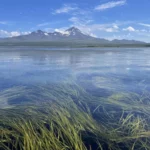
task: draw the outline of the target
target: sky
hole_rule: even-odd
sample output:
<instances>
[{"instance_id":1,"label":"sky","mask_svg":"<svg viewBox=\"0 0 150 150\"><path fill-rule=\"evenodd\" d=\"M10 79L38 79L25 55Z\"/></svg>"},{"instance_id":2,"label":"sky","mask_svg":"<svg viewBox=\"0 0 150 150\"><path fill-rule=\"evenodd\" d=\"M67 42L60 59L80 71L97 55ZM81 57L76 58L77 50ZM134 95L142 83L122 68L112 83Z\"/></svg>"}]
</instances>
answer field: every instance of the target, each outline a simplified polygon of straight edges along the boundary
<instances>
[{"instance_id":1,"label":"sky","mask_svg":"<svg viewBox=\"0 0 150 150\"><path fill-rule=\"evenodd\" d=\"M63 32L67 29L73 26L79 28L83 33L88 34L95 37L104 38L109 40L118 39L140 40L141 41L150 42L150 16L149 18L150 10L150 0L0 0L0 37L9 37L16 36L24 34L28 34L39 29L44 31L51 32L58 31Z\"/></svg>"}]
</instances>

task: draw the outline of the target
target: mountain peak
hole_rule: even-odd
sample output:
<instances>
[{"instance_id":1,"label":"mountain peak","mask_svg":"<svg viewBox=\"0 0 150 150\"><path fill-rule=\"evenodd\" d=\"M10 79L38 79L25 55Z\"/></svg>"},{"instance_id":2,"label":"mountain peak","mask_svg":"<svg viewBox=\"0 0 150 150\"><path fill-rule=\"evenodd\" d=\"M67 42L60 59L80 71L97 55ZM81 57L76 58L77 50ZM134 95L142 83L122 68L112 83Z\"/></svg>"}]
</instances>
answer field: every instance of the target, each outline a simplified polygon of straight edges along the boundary
<instances>
[{"instance_id":1,"label":"mountain peak","mask_svg":"<svg viewBox=\"0 0 150 150\"><path fill-rule=\"evenodd\" d=\"M36 30L38 31L34 31L30 34L43 34L45 33L41 30Z\"/></svg>"},{"instance_id":2,"label":"mountain peak","mask_svg":"<svg viewBox=\"0 0 150 150\"><path fill-rule=\"evenodd\" d=\"M35 32L40 33L45 33L41 30L38 30Z\"/></svg>"},{"instance_id":3,"label":"mountain peak","mask_svg":"<svg viewBox=\"0 0 150 150\"><path fill-rule=\"evenodd\" d=\"M74 27L72 27L68 29L65 31L70 32L80 32L81 34L81 32L78 28Z\"/></svg>"}]
</instances>

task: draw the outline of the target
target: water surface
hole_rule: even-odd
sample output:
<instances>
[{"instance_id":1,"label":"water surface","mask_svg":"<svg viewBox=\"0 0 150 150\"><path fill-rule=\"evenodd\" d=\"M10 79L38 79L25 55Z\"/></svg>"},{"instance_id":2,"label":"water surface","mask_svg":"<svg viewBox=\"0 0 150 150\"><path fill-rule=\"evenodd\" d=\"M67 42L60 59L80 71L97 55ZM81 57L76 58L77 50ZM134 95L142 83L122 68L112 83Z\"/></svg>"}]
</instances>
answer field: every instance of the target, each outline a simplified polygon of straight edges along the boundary
<instances>
[{"instance_id":1,"label":"water surface","mask_svg":"<svg viewBox=\"0 0 150 150\"><path fill-rule=\"evenodd\" d=\"M19 87L23 87L28 88L32 87L32 91L37 86L51 85L66 84L70 83L77 84L82 87L85 91L94 96L99 97L107 97L114 93L125 92L134 92L140 94L142 94L144 90L150 91L150 49L148 48L99 48L67 49L64 48L60 49L55 48L21 47L14 47L10 48L6 47L0 47L0 91L1 89L0 96L6 101L10 100L17 98L12 96L8 98L4 93L8 94L7 90L12 88ZM29 101L30 97L28 97L28 100L24 99L20 92L18 92L21 96L21 103L26 103L26 100ZM1 108L6 106L3 99L2 103ZM20 103L20 99L16 101Z\"/></svg>"}]
</instances>

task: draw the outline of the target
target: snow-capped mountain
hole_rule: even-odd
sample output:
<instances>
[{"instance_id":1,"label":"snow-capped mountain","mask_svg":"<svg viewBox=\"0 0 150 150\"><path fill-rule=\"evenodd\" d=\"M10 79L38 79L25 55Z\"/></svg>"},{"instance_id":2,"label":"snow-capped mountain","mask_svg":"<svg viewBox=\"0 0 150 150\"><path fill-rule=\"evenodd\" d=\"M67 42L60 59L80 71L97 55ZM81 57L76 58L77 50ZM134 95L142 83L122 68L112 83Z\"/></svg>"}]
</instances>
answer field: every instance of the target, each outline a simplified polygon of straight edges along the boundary
<instances>
[{"instance_id":1,"label":"snow-capped mountain","mask_svg":"<svg viewBox=\"0 0 150 150\"><path fill-rule=\"evenodd\" d=\"M132 44L143 43L145 42L141 42L132 40L115 40L111 41L101 38L96 38L89 35L85 34L77 28L76 27L72 27L64 31L58 31L60 30L50 33L40 30L35 31L30 33L31 34L18 36L17 37L5 38L0 40L2 42L34 42L51 41L72 41L89 42L94 42L100 44Z\"/></svg>"},{"instance_id":2,"label":"snow-capped mountain","mask_svg":"<svg viewBox=\"0 0 150 150\"><path fill-rule=\"evenodd\" d=\"M72 27L63 32L59 31L61 32L55 32L57 31L50 33L40 30L35 31L30 33L31 34L18 36L17 37L7 38L7 40L11 40L16 41L20 40L27 41L47 41L62 40L70 40L74 39L79 40L85 40L89 39L91 40L95 39L94 37L87 35L81 32L78 28Z\"/></svg>"}]
</instances>

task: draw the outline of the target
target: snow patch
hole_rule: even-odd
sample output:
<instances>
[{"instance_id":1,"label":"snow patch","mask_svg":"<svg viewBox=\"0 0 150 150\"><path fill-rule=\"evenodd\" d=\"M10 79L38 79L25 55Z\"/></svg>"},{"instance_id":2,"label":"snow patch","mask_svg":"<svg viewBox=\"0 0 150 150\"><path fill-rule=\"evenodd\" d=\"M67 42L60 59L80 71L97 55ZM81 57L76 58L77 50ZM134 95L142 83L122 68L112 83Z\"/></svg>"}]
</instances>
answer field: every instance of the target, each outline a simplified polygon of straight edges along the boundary
<instances>
[{"instance_id":1,"label":"snow patch","mask_svg":"<svg viewBox=\"0 0 150 150\"><path fill-rule=\"evenodd\" d=\"M58 32L62 34L63 35L69 36L71 34L67 31L62 30L58 29L55 29L55 32Z\"/></svg>"},{"instance_id":2,"label":"snow patch","mask_svg":"<svg viewBox=\"0 0 150 150\"><path fill-rule=\"evenodd\" d=\"M44 35L47 36L48 36L48 33L45 32Z\"/></svg>"}]
</instances>

